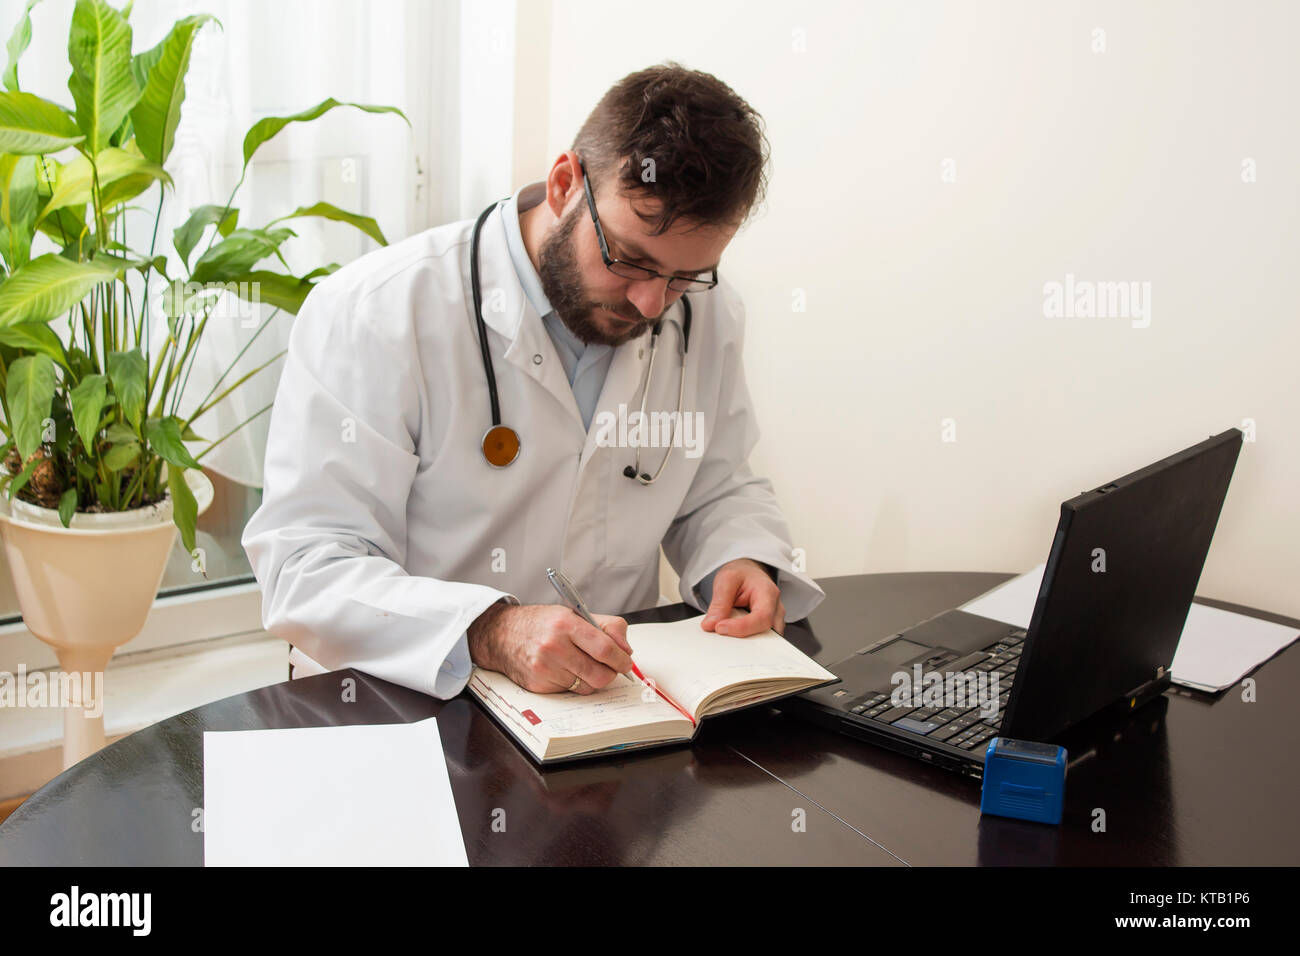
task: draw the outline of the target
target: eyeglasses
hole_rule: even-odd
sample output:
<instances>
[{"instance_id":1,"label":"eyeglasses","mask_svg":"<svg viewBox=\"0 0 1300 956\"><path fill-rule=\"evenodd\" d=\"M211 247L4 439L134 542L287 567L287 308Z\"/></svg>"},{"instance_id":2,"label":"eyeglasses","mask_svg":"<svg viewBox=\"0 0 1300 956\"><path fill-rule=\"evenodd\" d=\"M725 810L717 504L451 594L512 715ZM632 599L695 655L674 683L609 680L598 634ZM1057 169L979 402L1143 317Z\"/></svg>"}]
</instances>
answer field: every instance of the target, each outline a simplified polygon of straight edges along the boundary
<instances>
[{"instance_id":1,"label":"eyeglasses","mask_svg":"<svg viewBox=\"0 0 1300 956\"><path fill-rule=\"evenodd\" d=\"M605 235L598 217L590 180L585 171L585 165L580 158L579 163L582 172L585 195L595 229L602 258L607 269L620 277L641 281L659 278L668 279L668 288L674 291L685 292L696 292L705 291L718 285L717 269L710 270L710 278L702 278L697 276L665 275L648 268L631 263L624 260L611 257Z\"/></svg>"}]
</instances>

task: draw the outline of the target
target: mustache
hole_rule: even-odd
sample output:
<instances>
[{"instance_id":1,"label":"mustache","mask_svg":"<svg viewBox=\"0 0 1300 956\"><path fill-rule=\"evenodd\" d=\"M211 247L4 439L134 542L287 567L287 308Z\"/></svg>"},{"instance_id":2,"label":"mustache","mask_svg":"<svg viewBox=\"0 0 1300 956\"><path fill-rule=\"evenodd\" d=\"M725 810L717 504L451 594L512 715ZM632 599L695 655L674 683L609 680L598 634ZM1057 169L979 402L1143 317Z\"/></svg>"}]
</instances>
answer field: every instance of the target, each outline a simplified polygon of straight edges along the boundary
<instances>
[{"instance_id":1,"label":"mustache","mask_svg":"<svg viewBox=\"0 0 1300 956\"><path fill-rule=\"evenodd\" d=\"M591 303L590 307L593 311L597 309L615 314L629 321L641 324L649 323L656 320L652 318L647 318L640 313L635 307L628 309L601 303Z\"/></svg>"}]
</instances>

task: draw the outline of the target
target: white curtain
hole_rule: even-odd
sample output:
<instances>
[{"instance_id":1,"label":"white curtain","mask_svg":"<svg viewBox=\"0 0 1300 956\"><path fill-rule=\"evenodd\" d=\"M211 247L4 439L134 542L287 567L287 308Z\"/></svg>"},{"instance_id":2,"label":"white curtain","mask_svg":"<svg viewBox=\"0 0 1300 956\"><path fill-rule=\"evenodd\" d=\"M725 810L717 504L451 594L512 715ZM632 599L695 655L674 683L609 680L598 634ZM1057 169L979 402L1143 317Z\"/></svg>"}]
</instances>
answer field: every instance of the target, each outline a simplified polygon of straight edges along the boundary
<instances>
[{"instance_id":1,"label":"white curtain","mask_svg":"<svg viewBox=\"0 0 1300 956\"><path fill-rule=\"evenodd\" d=\"M177 18L207 12L221 21L204 27L194 44L181 123L167 167L176 182L163 207L156 251L167 254L172 277L185 275L172 245L172 233L198 204L224 205L240 175L243 134L260 117L295 114L326 99L397 106L411 119L411 128L396 115L338 108L312 123L292 123L257 152L234 202L241 227L258 227L318 200L376 219L390 244L437 224L468 217L491 199L509 193L510 181L515 4L510 0L137 0L130 16L136 54L160 41ZM182 415L195 409L240 350L249 347L218 391L285 349L293 316L280 312L250 346L249 341L271 307L252 309L228 296L208 324L184 392ZM47 0L32 11L33 40L19 67L22 88L70 106L66 45L72 2ZM298 233L280 248L294 276L329 263L345 264L378 246L350 225L303 217L282 223ZM260 487L269 414L263 414L204 457L204 465L238 483ZM273 400L282 362L277 362L248 381L194 424L205 439L220 438ZM156 188L135 201L126 219L130 246L147 252L157 197ZM8 31L25 6L20 0L4 0L2 31ZM166 333L166 323L156 314L151 325L154 339ZM255 268L285 271L281 263L269 258ZM207 237L191 255L191 266L207 245Z\"/></svg>"}]
</instances>

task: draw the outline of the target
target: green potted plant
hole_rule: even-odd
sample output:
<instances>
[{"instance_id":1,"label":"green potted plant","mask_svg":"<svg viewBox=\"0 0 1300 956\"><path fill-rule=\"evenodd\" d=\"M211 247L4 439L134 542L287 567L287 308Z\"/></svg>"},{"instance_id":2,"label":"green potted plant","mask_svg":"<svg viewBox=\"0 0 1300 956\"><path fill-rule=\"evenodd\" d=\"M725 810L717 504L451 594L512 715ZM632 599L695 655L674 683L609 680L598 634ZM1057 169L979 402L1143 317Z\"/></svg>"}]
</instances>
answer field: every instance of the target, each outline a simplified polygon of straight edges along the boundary
<instances>
[{"instance_id":1,"label":"green potted plant","mask_svg":"<svg viewBox=\"0 0 1300 956\"><path fill-rule=\"evenodd\" d=\"M186 551L194 554L196 520L212 499L212 485L199 468L204 454L269 406L219 438L200 438L202 416L282 354L229 382L238 354L204 397L182 414L182 397L208 322L226 295L275 307L251 335L247 349L280 309L295 314L317 280L339 267L329 263L300 276L258 266L272 256L288 269L280 247L296 234L281 222L308 216L346 222L383 244L387 243L375 220L319 202L260 227L241 227L234 200L256 150L290 123L309 122L340 106L405 115L394 107L325 101L296 115L262 118L244 136L242 176L224 205L200 205L172 235L175 258L158 250L158 228L171 178L165 167L180 119L193 40L213 17L199 14L178 20L157 47L133 54L129 4L120 11L102 0L75 0L68 43L70 108L20 89L17 63L31 39L30 0L10 40L0 99L0 435L0 531L25 622L32 632L55 648L65 673L100 673L115 649L140 632L152 604L178 528ZM83 700L65 712L65 767L103 745L103 725L96 702ZM159 194L146 249L127 230L126 204L156 188Z\"/></svg>"}]
</instances>

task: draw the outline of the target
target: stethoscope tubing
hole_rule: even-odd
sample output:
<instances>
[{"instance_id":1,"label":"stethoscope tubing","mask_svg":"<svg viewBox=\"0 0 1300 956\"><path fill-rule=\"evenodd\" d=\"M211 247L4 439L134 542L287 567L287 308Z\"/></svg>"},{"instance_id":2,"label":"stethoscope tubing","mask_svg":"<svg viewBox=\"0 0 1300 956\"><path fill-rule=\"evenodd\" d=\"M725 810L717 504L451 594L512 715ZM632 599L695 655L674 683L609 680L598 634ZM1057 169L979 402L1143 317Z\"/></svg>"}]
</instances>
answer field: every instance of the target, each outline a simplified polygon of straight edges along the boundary
<instances>
[{"instance_id":1,"label":"stethoscope tubing","mask_svg":"<svg viewBox=\"0 0 1300 956\"><path fill-rule=\"evenodd\" d=\"M498 390L488 344L486 327L482 312L482 304L479 271L479 242L482 228L487 218L496 207L498 203L493 203L482 212L477 220L472 234L470 272L472 297L482 357L489 390L492 427L501 425Z\"/></svg>"},{"instance_id":2,"label":"stethoscope tubing","mask_svg":"<svg viewBox=\"0 0 1300 956\"><path fill-rule=\"evenodd\" d=\"M479 264L479 246L482 229L488 217L499 206L499 201L489 205L477 218L471 235L470 279L473 308L483 365L488 386L492 424L485 433L485 437L502 425L498 389L488 343L487 329L483 316ZM683 296L681 302L683 308L682 337L682 370L679 384L678 421L674 423L674 432L669 449L653 477L643 476L639 469L639 445L631 475L643 485L652 483L662 473L670 454L683 411L685 375L692 316L692 310L689 300ZM657 321L652 333L651 351L643 393L640 420L645 421L646 406L658 344L663 322L662 318ZM506 427L518 444L518 434ZM489 464L495 467L505 467L494 462L488 457Z\"/></svg>"}]
</instances>

